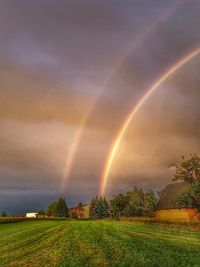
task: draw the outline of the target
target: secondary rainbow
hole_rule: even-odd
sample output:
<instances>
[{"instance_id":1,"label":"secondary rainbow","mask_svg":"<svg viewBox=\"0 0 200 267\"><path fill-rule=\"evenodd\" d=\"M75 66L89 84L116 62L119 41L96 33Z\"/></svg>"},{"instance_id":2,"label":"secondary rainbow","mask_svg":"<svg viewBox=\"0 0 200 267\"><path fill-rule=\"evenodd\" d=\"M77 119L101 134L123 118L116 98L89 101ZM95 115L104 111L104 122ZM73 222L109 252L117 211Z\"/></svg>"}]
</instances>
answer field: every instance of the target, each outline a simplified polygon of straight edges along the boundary
<instances>
[{"instance_id":1,"label":"secondary rainbow","mask_svg":"<svg viewBox=\"0 0 200 267\"><path fill-rule=\"evenodd\" d=\"M104 195L111 167L116 154L122 139L128 128L130 123L138 111L145 102L154 91L167 79L175 72L185 64L195 57L200 53L200 48L197 48L188 54L169 69L149 88L145 94L131 111L128 115L125 121L121 127L109 151L108 156L106 160L101 179L100 191L100 195Z\"/></svg>"}]
</instances>

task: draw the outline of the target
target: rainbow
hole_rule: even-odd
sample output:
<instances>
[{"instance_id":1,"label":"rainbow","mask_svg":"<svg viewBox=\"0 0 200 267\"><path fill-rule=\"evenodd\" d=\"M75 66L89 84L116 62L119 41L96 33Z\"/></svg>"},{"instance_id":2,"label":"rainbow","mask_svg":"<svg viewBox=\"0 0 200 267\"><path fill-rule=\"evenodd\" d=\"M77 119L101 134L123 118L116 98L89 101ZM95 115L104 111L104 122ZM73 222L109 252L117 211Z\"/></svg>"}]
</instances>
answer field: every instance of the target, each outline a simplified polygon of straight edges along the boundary
<instances>
[{"instance_id":1,"label":"rainbow","mask_svg":"<svg viewBox=\"0 0 200 267\"><path fill-rule=\"evenodd\" d=\"M61 180L61 189L63 192L66 190L66 186L72 171L73 166L78 148L81 141L84 130L85 125L97 101L98 97L103 89L105 89L106 86L111 79L114 74L120 67L128 56L131 53L136 50L136 49L141 43L143 41L154 32L159 25L164 22L175 13L180 5L176 5L174 9L170 9L157 20L150 25L149 26L146 31L142 32L138 37L134 39L130 46L128 46L125 52L115 65L112 68L110 73L107 78L104 82L97 95L96 99L89 109L85 116L81 122L81 124L74 136L67 156L64 169L64 173Z\"/></svg>"},{"instance_id":2,"label":"rainbow","mask_svg":"<svg viewBox=\"0 0 200 267\"><path fill-rule=\"evenodd\" d=\"M75 157L80 141L83 131L83 127L79 127L79 128L76 133L74 137L71 145L69 151L66 162L65 167L64 174L62 179L61 188L62 192L65 192L67 182L71 173Z\"/></svg>"},{"instance_id":3,"label":"rainbow","mask_svg":"<svg viewBox=\"0 0 200 267\"><path fill-rule=\"evenodd\" d=\"M128 128L130 123L138 111L145 102L154 91L165 81L175 72L179 69L185 64L195 57L200 53L200 48L194 50L188 54L174 65L172 66L147 90L145 94L134 107L128 115L121 127L110 149L104 166L103 173L101 179L100 190L99 194L104 196L106 187L108 180L108 178L112 164L122 139Z\"/></svg>"}]
</instances>

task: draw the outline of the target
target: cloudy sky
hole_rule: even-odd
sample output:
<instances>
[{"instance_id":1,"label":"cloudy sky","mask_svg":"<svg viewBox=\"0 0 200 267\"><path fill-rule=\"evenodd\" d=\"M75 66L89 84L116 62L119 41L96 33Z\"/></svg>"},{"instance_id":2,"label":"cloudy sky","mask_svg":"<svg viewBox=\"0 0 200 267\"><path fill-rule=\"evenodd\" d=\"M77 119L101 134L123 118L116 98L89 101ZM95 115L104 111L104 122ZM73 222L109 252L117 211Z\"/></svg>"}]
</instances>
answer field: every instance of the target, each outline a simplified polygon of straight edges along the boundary
<instances>
[{"instance_id":1,"label":"cloudy sky","mask_svg":"<svg viewBox=\"0 0 200 267\"><path fill-rule=\"evenodd\" d=\"M46 208L47 204L59 196L65 196L70 207L80 201L87 202L98 193L102 183L102 175L110 151L117 134L130 112L155 82L167 71L187 56L200 47L200 2L196 0L169 0L165 1L155 0L83 0L42 0L38 1L26 0L1 0L0 5L0 178L0 211L4 210L12 215ZM121 141L111 166L105 193L108 197L116 192L124 192L134 185L158 190L171 181L174 170L169 167L179 160L182 154L187 155L194 152L200 153L200 72L200 54L197 54L178 69L155 90L140 108L129 124L128 128Z\"/></svg>"}]
</instances>

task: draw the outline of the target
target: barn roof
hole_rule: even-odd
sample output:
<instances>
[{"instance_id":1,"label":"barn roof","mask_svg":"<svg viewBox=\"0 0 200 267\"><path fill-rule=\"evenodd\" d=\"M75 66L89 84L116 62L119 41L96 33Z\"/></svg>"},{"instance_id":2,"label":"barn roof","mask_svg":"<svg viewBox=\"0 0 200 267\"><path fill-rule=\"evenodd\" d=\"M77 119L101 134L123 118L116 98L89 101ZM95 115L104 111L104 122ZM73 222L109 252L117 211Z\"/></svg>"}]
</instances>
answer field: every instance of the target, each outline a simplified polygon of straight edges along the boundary
<instances>
[{"instance_id":1,"label":"barn roof","mask_svg":"<svg viewBox=\"0 0 200 267\"><path fill-rule=\"evenodd\" d=\"M178 182L180 183L175 183L167 185L162 191L159 199L157 205L156 210L163 210L172 209L172 202L174 202L176 200L177 196L181 194L183 192L188 188L188 185L182 182Z\"/></svg>"}]
</instances>

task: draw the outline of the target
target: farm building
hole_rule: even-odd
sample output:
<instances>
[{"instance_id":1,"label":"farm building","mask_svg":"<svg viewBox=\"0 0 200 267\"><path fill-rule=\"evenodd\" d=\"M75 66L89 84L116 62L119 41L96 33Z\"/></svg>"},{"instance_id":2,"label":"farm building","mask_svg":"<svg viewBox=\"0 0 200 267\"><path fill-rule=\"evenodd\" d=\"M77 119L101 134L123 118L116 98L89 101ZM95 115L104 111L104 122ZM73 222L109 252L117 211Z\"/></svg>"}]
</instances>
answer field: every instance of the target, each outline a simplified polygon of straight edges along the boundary
<instances>
[{"instance_id":1,"label":"farm building","mask_svg":"<svg viewBox=\"0 0 200 267\"><path fill-rule=\"evenodd\" d=\"M177 196L184 192L189 187L184 183L174 183L166 186L162 191L159 199L157 205L156 210L154 214L156 220L161 221L185 222L198 221L200 220L200 216L194 208L186 209L179 209L173 208L173 204L172 203L176 200Z\"/></svg>"},{"instance_id":2,"label":"farm building","mask_svg":"<svg viewBox=\"0 0 200 267\"><path fill-rule=\"evenodd\" d=\"M26 217L29 218L36 218L38 214L39 213L26 213Z\"/></svg>"},{"instance_id":3,"label":"farm building","mask_svg":"<svg viewBox=\"0 0 200 267\"><path fill-rule=\"evenodd\" d=\"M88 205L78 205L78 206L70 208L69 211L69 216L73 218L82 219L88 219L89 217L89 210L90 206Z\"/></svg>"}]
</instances>

